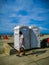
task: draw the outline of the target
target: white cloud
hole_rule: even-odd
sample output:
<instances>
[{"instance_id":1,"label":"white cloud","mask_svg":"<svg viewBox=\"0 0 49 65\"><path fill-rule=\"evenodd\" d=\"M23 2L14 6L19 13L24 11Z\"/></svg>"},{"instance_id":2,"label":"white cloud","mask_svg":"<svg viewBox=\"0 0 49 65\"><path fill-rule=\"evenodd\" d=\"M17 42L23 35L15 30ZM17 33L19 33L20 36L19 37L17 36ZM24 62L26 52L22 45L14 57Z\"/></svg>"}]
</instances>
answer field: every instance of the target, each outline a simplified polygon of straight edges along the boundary
<instances>
[{"instance_id":1,"label":"white cloud","mask_svg":"<svg viewBox=\"0 0 49 65\"><path fill-rule=\"evenodd\" d=\"M14 27L16 24L15 23L7 22L2 22L1 25L0 30L3 31L9 31L7 32L13 31ZM6 24L3 24L4 23Z\"/></svg>"},{"instance_id":2,"label":"white cloud","mask_svg":"<svg viewBox=\"0 0 49 65\"><path fill-rule=\"evenodd\" d=\"M41 30L49 30L48 28L40 27L38 28Z\"/></svg>"},{"instance_id":3,"label":"white cloud","mask_svg":"<svg viewBox=\"0 0 49 65\"><path fill-rule=\"evenodd\" d=\"M29 23L29 18L26 16L22 16L24 17L20 16L21 18L19 20L19 25L28 25Z\"/></svg>"},{"instance_id":4,"label":"white cloud","mask_svg":"<svg viewBox=\"0 0 49 65\"><path fill-rule=\"evenodd\" d=\"M19 1L16 0L16 1L14 5L9 5L5 4L2 9L2 13L8 14L9 11L10 13L9 17L23 17L21 18L25 17L21 15L18 16L17 14L13 13L11 15L11 12L16 12L20 10L27 10L28 14L28 18L31 18L35 20L41 21L45 20L44 21L48 19L47 17L42 15L43 16L38 16L38 14L42 13L40 14L49 12L49 10L47 9L42 8L38 7L34 4L32 0L30 1L26 0L28 1L24 0L26 1L23 0L22 2L21 0ZM33 8L31 10L30 7L31 9L31 4L33 4ZM17 2L19 3L17 4L16 5ZM35 6L34 7L34 5L35 5Z\"/></svg>"},{"instance_id":5,"label":"white cloud","mask_svg":"<svg viewBox=\"0 0 49 65\"><path fill-rule=\"evenodd\" d=\"M34 7L32 10L28 10L28 11L30 18L35 19L33 20L44 21L48 19L47 14L49 11L49 9L40 8L38 7L39 8Z\"/></svg>"},{"instance_id":6,"label":"white cloud","mask_svg":"<svg viewBox=\"0 0 49 65\"><path fill-rule=\"evenodd\" d=\"M0 28L3 27L2 29L4 30L8 30L11 29L12 31L12 28L16 25L25 25L23 24L28 25L29 25L30 21L30 19L37 20L38 21L44 21L48 19L47 16L42 16L44 15L39 16L38 14L40 14L41 12L41 14L49 12L49 9L39 8L41 7L36 7L36 6L32 1L32 0L31 1L27 0L23 1L25 0L21 1L21 0L20 1L17 0L16 1L15 4L11 5L10 3L10 5L6 4L2 7L1 12L1 13L6 14L5 17L5 19L2 19L2 23L3 22ZM27 14L29 15L25 16L15 14L20 10L25 10L29 13ZM12 17L10 18L15 17L17 18L18 16L19 20L19 21L20 22L15 24L13 21L13 23L9 21L12 21L8 19L8 17ZM46 30L47 30L47 28L39 27L39 28L43 30L43 29ZM32 10L31 7L32 3L33 5ZM17 1L18 1L18 4L16 4ZM6 18L7 15L7 20ZM45 22L44 24L46 24ZM34 23L33 25L35 25ZM34 7L34 5L35 5L35 6ZM9 14L9 15L8 16L8 14ZM39 23L40 23L41 22L39 22ZM3 23L4 23L4 24L3 25Z\"/></svg>"},{"instance_id":7,"label":"white cloud","mask_svg":"<svg viewBox=\"0 0 49 65\"><path fill-rule=\"evenodd\" d=\"M16 14L14 13L12 14L10 14L9 17L16 17Z\"/></svg>"}]
</instances>

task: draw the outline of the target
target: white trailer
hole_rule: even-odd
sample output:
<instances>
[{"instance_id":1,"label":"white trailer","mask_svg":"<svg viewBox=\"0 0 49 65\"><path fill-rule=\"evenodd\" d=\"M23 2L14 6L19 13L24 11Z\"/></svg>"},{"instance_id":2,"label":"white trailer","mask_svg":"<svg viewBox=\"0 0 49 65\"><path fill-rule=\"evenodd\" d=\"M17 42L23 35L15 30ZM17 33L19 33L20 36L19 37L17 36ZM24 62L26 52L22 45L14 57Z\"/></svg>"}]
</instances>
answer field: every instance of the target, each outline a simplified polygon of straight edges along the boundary
<instances>
[{"instance_id":1,"label":"white trailer","mask_svg":"<svg viewBox=\"0 0 49 65\"><path fill-rule=\"evenodd\" d=\"M28 26L16 26L16 27L14 27L14 47L16 50L19 50L19 31L22 31L24 37L24 46L25 46L25 49L31 49L32 48L40 47L40 41L38 36L39 36L39 32L37 32L37 34L36 34L36 32L38 28L28 27ZM40 31L38 30L38 31ZM38 34L38 35L37 35Z\"/></svg>"}]
</instances>

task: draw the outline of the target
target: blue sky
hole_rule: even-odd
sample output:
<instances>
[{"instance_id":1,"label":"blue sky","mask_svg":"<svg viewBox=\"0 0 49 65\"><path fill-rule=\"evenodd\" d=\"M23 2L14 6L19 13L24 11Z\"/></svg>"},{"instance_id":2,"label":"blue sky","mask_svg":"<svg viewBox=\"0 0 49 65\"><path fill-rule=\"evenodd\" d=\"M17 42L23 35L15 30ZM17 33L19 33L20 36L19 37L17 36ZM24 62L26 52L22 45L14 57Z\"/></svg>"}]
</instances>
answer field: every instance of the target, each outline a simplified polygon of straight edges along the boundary
<instances>
[{"instance_id":1,"label":"blue sky","mask_svg":"<svg viewBox=\"0 0 49 65\"><path fill-rule=\"evenodd\" d=\"M0 0L0 34L5 33L12 33L13 31L14 26L17 25L29 25L27 26L31 25L34 25L39 27L40 28L40 32L43 33L49 33L49 0Z\"/></svg>"}]
</instances>

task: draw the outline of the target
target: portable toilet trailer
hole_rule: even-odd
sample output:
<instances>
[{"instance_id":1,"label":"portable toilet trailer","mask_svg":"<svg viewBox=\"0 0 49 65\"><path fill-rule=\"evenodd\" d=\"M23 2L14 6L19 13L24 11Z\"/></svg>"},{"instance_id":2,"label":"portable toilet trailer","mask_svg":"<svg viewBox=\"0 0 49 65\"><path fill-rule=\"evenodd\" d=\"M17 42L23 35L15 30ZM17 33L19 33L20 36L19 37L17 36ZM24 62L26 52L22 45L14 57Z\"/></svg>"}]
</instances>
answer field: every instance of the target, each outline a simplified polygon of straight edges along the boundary
<instances>
[{"instance_id":1,"label":"portable toilet trailer","mask_svg":"<svg viewBox=\"0 0 49 65\"><path fill-rule=\"evenodd\" d=\"M29 27L30 29L30 41L31 43L30 44L31 48L40 48L40 38L39 40L40 36L39 28L35 26L31 26Z\"/></svg>"},{"instance_id":2,"label":"portable toilet trailer","mask_svg":"<svg viewBox=\"0 0 49 65\"><path fill-rule=\"evenodd\" d=\"M24 38L24 43L25 49L30 49L30 41L29 37L30 39L29 34L29 27L25 26L17 26L15 27L14 28L14 48L17 50L19 50L19 31L22 31Z\"/></svg>"}]
</instances>

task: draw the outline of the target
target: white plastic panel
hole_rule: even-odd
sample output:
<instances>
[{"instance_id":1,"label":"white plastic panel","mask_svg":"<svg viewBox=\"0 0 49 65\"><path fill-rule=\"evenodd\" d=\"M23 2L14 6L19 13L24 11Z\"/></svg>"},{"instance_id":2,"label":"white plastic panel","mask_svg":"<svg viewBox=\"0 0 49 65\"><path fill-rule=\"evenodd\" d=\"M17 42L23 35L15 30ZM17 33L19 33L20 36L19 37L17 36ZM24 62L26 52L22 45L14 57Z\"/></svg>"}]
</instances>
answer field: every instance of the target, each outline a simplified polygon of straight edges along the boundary
<instances>
[{"instance_id":1,"label":"white plastic panel","mask_svg":"<svg viewBox=\"0 0 49 65\"><path fill-rule=\"evenodd\" d=\"M19 50L19 29L15 29L14 32L14 48L18 50Z\"/></svg>"}]
</instances>

